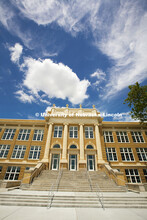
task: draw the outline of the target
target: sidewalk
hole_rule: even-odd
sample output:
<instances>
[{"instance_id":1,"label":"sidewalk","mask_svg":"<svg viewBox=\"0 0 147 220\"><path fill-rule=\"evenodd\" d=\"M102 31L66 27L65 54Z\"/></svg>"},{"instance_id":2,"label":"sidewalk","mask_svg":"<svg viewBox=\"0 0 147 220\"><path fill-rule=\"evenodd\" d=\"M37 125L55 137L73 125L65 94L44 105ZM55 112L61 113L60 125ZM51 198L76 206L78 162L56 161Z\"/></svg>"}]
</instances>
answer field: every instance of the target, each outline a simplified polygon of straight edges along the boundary
<instances>
[{"instance_id":1,"label":"sidewalk","mask_svg":"<svg viewBox=\"0 0 147 220\"><path fill-rule=\"evenodd\" d=\"M97 219L104 220L134 220L146 220L147 218L147 209L106 209L104 210L100 208L96 209L96 208L55 208L48 209L43 207L33 207L5 206L0 206L0 220L48 220L46 219L53 220L99 220Z\"/></svg>"}]
</instances>

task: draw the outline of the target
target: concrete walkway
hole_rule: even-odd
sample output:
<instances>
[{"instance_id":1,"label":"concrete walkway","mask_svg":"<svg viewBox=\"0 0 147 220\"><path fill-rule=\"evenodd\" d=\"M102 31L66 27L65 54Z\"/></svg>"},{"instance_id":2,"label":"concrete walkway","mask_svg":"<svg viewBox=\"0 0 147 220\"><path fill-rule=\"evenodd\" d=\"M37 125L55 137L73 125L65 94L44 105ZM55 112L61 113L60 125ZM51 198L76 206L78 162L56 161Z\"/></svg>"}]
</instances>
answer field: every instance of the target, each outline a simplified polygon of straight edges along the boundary
<instances>
[{"instance_id":1,"label":"concrete walkway","mask_svg":"<svg viewBox=\"0 0 147 220\"><path fill-rule=\"evenodd\" d=\"M99 220L97 219L104 220L134 220L146 220L147 218L147 209L106 209L104 210L99 208L99 209L93 208L95 209L87 208L89 209L83 208L53 208L49 209L42 207L32 207L4 206L0 206L0 220L52 220Z\"/></svg>"}]
</instances>

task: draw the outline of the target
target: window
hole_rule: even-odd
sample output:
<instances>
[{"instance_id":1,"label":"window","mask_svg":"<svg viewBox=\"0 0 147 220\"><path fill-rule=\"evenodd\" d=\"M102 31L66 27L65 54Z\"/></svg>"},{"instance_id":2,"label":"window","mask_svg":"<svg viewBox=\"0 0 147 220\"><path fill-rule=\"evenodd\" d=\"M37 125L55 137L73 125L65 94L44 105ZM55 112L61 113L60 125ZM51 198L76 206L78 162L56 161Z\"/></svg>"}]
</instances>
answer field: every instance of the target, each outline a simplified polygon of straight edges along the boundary
<instances>
[{"instance_id":1,"label":"window","mask_svg":"<svg viewBox=\"0 0 147 220\"><path fill-rule=\"evenodd\" d=\"M2 166L0 166L0 173L2 170Z\"/></svg>"},{"instance_id":2,"label":"window","mask_svg":"<svg viewBox=\"0 0 147 220\"><path fill-rule=\"evenodd\" d=\"M54 129L54 137L58 137L56 138L62 137L62 126L55 126Z\"/></svg>"},{"instance_id":3,"label":"window","mask_svg":"<svg viewBox=\"0 0 147 220\"><path fill-rule=\"evenodd\" d=\"M134 161L134 157L132 151L132 149L130 148L120 148L121 158L122 156L122 161Z\"/></svg>"},{"instance_id":4,"label":"window","mask_svg":"<svg viewBox=\"0 0 147 220\"><path fill-rule=\"evenodd\" d=\"M2 139L5 140L13 140L14 134L15 136L16 129L5 129Z\"/></svg>"},{"instance_id":5,"label":"window","mask_svg":"<svg viewBox=\"0 0 147 220\"><path fill-rule=\"evenodd\" d=\"M125 169L125 173L127 178L127 181L130 183L140 183L141 182L138 170L136 169Z\"/></svg>"},{"instance_id":6,"label":"window","mask_svg":"<svg viewBox=\"0 0 147 220\"><path fill-rule=\"evenodd\" d=\"M44 130L34 130L33 142L34 141L42 141L43 140Z\"/></svg>"},{"instance_id":7,"label":"window","mask_svg":"<svg viewBox=\"0 0 147 220\"><path fill-rule=\"evenodd\" d=\"M106 152L107 160L110 161L117 161L117 156L115 148L106 148Z\"/></svg>"},{"instance_id":8,"label":"window","mask_svg":"<svg viewBox=\"0 0 147 220\"><path fill-rule=\"evenodd\" d=\"M10 148L10 145L0 145L0 158L7 158L8 153Z\"/></svg>"},{"instance_id":9,"label":"window","mask_svg":"<svg viewBox=\"0 0 147 220\"><path fill-rule=\"evenodd\" d=\"M93 127L85 127L85 138L93 138Z\"/></svg>"},{"instance_id":10,"label":"window","mask_svg":"<svg viewBox=\"0 0 147 220\"><path fill-rule=\"evenodd\" d=\"M147 161L147 148L136 148L137 156L138 154L139 161Z\"/></svg>"},{"instance_id":11,"label":"window","mask_svg":"<svg viewBox=\"0 0 147 220\"><path fill-rule=\"evenodd\" d=\"M72 149L76 149L78 147L75 145L71 145L70 148Z\"/></svg>"},{"instance_id":12,"label":"window","mask_svg":"<svg viewBox=\"0 0 147 220\"><path fill-rule=\"evenodd\" d=\"M128 137L127 132L123 131L117 131L116 133L118 142L122 143L129 142L129 141Z\"/></svg>"},{"instance_id":13,"label":"window","mask_svg":"<svg viewBox=\"0 0 147 220\"><path fill-rule=\"evenodd\" d=\"M18 180L20 171L20 167L14 166L8 166L5 176L5 178L3 179L8 180Z\"/></svg>"},{"instance_id":14,"label":"window","mask_svg":"<svg viewBox=\"0 0 147 220\"><path fill-rule=\"evenodd\" d=\"M69 130L69 134L70 138L78 138L78 127L76 126L70 126Z\"/></svg>"},{"instance_id":15,"label":"window","mask_svg":"<svg viewBox=\"0 0 147 220\"><path fill-rule=\"evenodd\" d=\"M23 159L25 154L26 148L26 146L19 145L15 145L12 155L12 158L19 159Z\"/></svg>"},{"instance_id":16,"label":"window","mask_svg":"<svg viewBox=\"0 0 147 220\"><path fill-rule=\"evenodd\" d=\"M57 144L52 147L54 148L60 148L60 146L61 145Z\"/></svg>"},{"instance_id":17,"label":"window","mask_svg":"<svg viewBox=\"0 0 147 220\"><path fill-rule=\"evenodd\" d=\"M87 149L93 149L93 146L91 145L87 145Z\"/></svg>"},{"instance_id":18,"label":"window","mask_svg":"<svg viewBox=\"0 0 147 220\"><path fill-rule=\"evenodd\" d=\"M31 129L20 129L18 136L18 138L16 139L21 140L28 140L29 138L29 134L30 136Z\"/></svg>"},{"instance_id":19,"label":"window","mask_svg":"<svg viewBox=\"0 0 147 220\"><path fill-rule=\"evenodd\" d=\"M143 169L143 172L146 180L147 182L147 169Z\"/></svg>"},{"instance_id":20,"label":"window","mask_svg":"<svg viewBox=\"0 0 147 220\"><path fill-rule=\"evenodd\" d=\"M114 142L113 137L113 135L111 131L105 131L103 132L104 138L104 142L107 142L105 143L110 142Z\"/></svg>"},{"instance_id":21,"label":"window","mask_svg":"<svg viewBox=\"0 0 147 220\"><path fill-rule=\"evenodd\" d=\"M39 159L40 158L40 154L41 148L40 146L31 146L29 154L29 159Z\"/></svg>"},{"instance_id":22,"label":"window","mask_svg":"<svg viewBox=\"0 0 147 220\"><path fill-rule=\"evenodd\" d=\"M139 143L144 142L144 140L141 132L134 132L132 131L131 133L133 141L134 142Z\"/></svg>"}]
</instances>

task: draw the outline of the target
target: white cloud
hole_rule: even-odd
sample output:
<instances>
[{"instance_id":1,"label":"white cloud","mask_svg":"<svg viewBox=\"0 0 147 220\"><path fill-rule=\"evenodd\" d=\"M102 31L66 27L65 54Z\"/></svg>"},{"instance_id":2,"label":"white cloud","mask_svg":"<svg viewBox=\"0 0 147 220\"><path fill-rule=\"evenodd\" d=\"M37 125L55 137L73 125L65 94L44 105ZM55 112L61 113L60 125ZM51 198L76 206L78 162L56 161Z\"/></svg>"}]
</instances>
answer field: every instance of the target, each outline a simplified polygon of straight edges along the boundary
<instances>
[{"instance_id":1,"label":"white cloud","mask_svg":"<svg viewBox=\"0 0 147 220\"><path fill-rule=\"evenodd\" d=\"M88 80L80 80L76 74L67 66L61 63L58 64L53 62L51 59L37 60L30 58L25 58L25 60L21 67L25 72L25 77L23 81L23 86L32 92L30 93L38 98L40 91L45 93L48 97L49 98L60 98L65 100L67 98L71 103L75 104L82 103L86 98L87 100L88 96L86 93L87 89L90 84ZM47 102L43 100L45 99L40 99L43 102Z\"/></svg>"},{"instance_id":2,"label":"white cloud","mask_svg":"<svg viewBox=\"0 0 147 220\"><path fill-rule=\"evenodd\" d=\"M147 14L144 10L141 4L142 0L139 5L139 1L131 2L133 1L126 1L121 4L118 11L115 16L111 28L107 28L107 34L99 41L97 41L97 47L104 53L114 61L114 65L109 71L110 73L104 96L106 98L117 95L119 91L127 87L131 84L133 84L137 81L141 83L146 79L147 75L146 76L147 68L147 52L146 54L147 48L147 30L146 26L147 22Z\"/></svg>"},{"instance_id":3,"label":"white cloud","mask_svg":"<svg viewBox=\"0 0 147 220\"><path fill-rule=\"evenodd\" d=\"M97 70L89 76L93 77L91 78L95 77L99 80L96 80L96 82L92 84L95 86L99 85L101 82L106 80L106 75L102 70L98 69Z\"/></svg>"},{"instance_id":4,"label":"white cloud","mask_svg":"<svg viewBox=\"0 0 147 220\"><path fill-rule=\"evenodd\" d=\"M31 95L29 95L22 90L18 90L15 94L16 94L16 96L21 102L26 103L28 102L29 103L35 102L35 98Z\"/></svg>"},{"instance_id":5,"label":"white cloud","mask_svg":"<svg viewBox=\"0 0 147 220\"><path fill-rule=\"evenodd\" d=\"M146 79L147 65L147 40L147 30L146 26L147 22L147 15L145 8L146 0L122 0L118 1L98 0L88 0L78 1L80 0L70 1L46 0L12 0L14 7L20 10L21 14L37 23L39 25L47 25L55 22L66 31L74 35L78 32L87 31L92 32L95 46L105 54L112 61L113 65L107 72L107 79L105 93L102 94L106 98L116 95L130 84L133 84L137 81L142 82ZM12 18L14 16L13 12L8 13L9 9L1 9L0 18L3 25L12 31L11 25L14 30L14 21L12 26ZM27 38L29 42L29 36L25 35L16 25L16 31L19 37L28 45ZM97 80L95 85L99 85L99 80Z\"/></svg>"},{"instance_id":6,"label":"white cloud","mask_svg":"<svg viewBox=\"0 0 147 220\"><path fill-rule=\"evenodd\" d=\"M20 0L22 1L16 0L12 0L14 6L18 8L24 16L32 20L38 24L39 25L45 25L53 23L51 22L56 22L59 26L63 27L65 30L74 34L84 29L86 27L82 24L81 20L88 16L98 9L100 5L101 0L91 0L90 5L89 7L89 0L79 1L80 0L70 1L46 0Z\"/></svg>"},{"instance_id":7,"label":"white cloud","mask_svg":"<svg viewBox=\"0 0 147 220\"><path fill-rule=\"evenodd\" d=\"M18 63L19 61L19 59L22 53L23 49L22 45L21 45L18 43L17 43L13 46L15 47L9 47L9 48L11 55L11 61L15 63Z\"/></svg>"},{"instance_id":8,"label":"white cloud","mask_svg":"<svg viewBox=\"0 0 147 220\"><path fill-rule=\"evenodd\" d=\"M112 116L113 120L113 121L126 122L139 122L139 120L136 120L132 119L131 114L130 116L129 112L125 112L127 113L122 113L119 115L116 114L116 116L115 114L113 118Z\"/></svg>"},{"instance_id":9,"label":"white cloud","mask_svg":"<svg viewBox=\"0 0 147 220\"><path fill-rule=\"evenodd\" d=\"M67 31L73 34L87 29L92 31L95 41L95 45L112 60L114 64L110 71L104 96L106 98L117 94L117 92L138 81L141 82L146 78L147 64L146 59L147 61L147 30L146 26L147 22L147 14L143 6L146 2L143 0L135 0L121 1L117 4L116 1L96 0L91 0L89 5L89 0L79 1L77 0L73 2L71 1L66 2L54 0L49 1L47 0L31 0L33 1L25 0L20 1L16 0L12 0L15 4L23 14L23 15L37 23L39 25L46 25L55 22L60 26L61 26ZM97 79L96 86L99 82Z\"/></svg>"},{"instance_id":10,"label":"white cloud","mask_svg":"<svg viewBox=\"0 0 147 220\"><path fill-rule=\"evenodd\" d=\"M2 3L1 1L0 8L0 21L8 30L9 28L9 23L11 23L11 21L14 15L13 11L9 10L9 8L5 7Z\"/></svg>"}]
</instances>

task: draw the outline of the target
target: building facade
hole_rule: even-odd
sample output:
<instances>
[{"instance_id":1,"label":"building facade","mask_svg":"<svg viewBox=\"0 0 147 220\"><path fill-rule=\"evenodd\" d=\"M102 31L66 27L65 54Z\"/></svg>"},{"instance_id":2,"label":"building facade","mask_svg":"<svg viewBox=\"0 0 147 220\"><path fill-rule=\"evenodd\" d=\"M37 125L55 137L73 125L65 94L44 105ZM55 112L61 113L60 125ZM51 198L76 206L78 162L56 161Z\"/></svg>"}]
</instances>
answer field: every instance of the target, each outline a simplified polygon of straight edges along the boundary
<instances>
[{"instance_id":1,"label":"building facade","mask_svg":"<svg viewBox=\"0 0 147 220\"><path fill-rule=\"evenodd\" d=\"M26 171L35 167L40 163L44 164L45 169L53 170L68 169L72 171L77 171L82 169L86 169L89 171L96 171L102 169L106 165L112 169L123 174L125 181L132 184L145 184L147 181L147 128L145 124L141 124L137 122L104 122L100 114L95 108L95 106L91 109L83 109L80 104L80 108L69 108L68 105L64 108L57 108L53 105L44 120L26 120L4 119L0 119L0 181L15 181L22 180Z\"/></svg>"}]
</instances>

